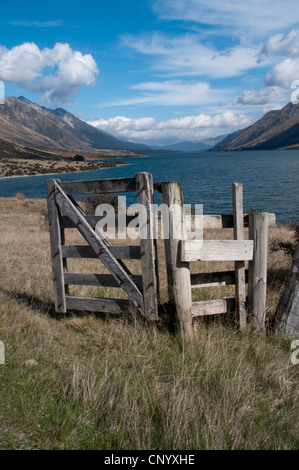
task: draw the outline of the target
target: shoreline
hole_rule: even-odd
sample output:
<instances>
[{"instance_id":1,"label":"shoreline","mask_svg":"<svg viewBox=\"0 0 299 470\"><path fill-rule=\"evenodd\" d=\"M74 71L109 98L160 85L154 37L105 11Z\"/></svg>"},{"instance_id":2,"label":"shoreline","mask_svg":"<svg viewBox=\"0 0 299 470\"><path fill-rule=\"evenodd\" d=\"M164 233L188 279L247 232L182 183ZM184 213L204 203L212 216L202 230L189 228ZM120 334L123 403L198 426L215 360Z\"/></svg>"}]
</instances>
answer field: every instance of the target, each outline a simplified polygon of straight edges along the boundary
<instances>
[{"instance_id":1,"label":"shoreline","mask_svg":"<svg viewBox=\"0 0 299 470\"><path fill-rule=\"evenodd\" d=\"M0 176L0 181L2 180L19 178L34 177L46 176L59 175L66 174L81 173L91 171L97 171L102 170L111 169L126 165L130 165L126 162L122 163L120 163L113 166L100 167L96 169L89 169L89 168L77 170L67 171L58 172L42 173L30 174L18 175L4 176Z\"/></svg>"}]
</instances>

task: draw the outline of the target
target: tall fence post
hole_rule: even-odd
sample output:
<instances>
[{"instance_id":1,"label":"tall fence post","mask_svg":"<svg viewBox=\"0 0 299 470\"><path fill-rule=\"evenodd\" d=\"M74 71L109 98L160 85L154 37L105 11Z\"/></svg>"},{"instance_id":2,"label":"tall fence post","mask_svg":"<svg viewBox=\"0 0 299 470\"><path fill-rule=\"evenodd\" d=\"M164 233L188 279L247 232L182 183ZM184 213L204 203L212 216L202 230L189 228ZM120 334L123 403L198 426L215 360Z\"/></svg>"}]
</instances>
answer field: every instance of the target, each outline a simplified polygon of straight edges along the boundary
<instances>
[{"instance_id":1,"label":"tall fence post","mask_svg":"<svg viewBox=\"0 0 299 470\"><path fill-rule=\"evenodd\" d=\"M239 317L239 321L240 329L243 330L246 328L247 319L246 298L245 268L245 261L236 261L235 264L236 292L236 310ZM233 206L234 228L234 240L244 240L244 231L243 208L243 185L240 183L233 183L232 187L233 199Z\"/></svg>"},{"instance_id":2,"label":"tall fence post","mask_svg":"<svg viewBox=\"0 0 299 470\"><path fill-rule=\"evenodd\" d=\"M140 243L142 256L141 260L142 268L143 294L144 306L144 314L147 319L152 320L156 320L158 317L158 293L156 265L156 252L154 240L154 227L155 219L152 206L153 202L153 183L151 173L141 172L136 175L137 199L138 203L144 205L146 212L146 220L143 219L144 227L140 227L140 231L144 230L147 233L145 237L140 236Z\"/></svg>"},{"instance_id":3,"label":"tall fence post","mask_svg":"<svg viewBox=\"0 0 299 470\"><path fill-rule=\"evenodd\" d=\"M266 307L267 268L267 257L268 235L268 213L250 212L249 215L249 238L254 240L254 245L253 260L249 264L249 277L248 281L249 287L248 297L249 303L249 311L252 316L253 324L254 328L258 330L263 330L265 325Z\"/></svg>"},{"instance_id":4,"label":"tall fence post","mask_svg":"<svg viewBox=\"0 0 299 470\"><path fill-rule=\"evenodd\" d=\"M52 262L52 267L55 303L55 311L59 313L66 313L66 294L64 282L64 268L65 268L62 255L62 237L59 220L59 210L56 203L55 190L55 180L51 179L47 181L47 194L48 214L50 238L50 243Z\"/></svg>"},{"instance_id":5,"label":"tall fence post","mask_svg":"<svg viewBox=\"0 0 299 470\"><path fill-rule=\"evenodd\" d=\"M169 301L173 311L176 327L183 337L187 339L192 337L193 332L192 327L192 301L189 262L181 262L180 244L180 240L185 238L185 231L183 207L183 197L181 185L177 182L164 182L162 185L162 203L167 205L169 209L169 232L165 239L165 250L167 270Z\"/></svg>"}]
</instances>

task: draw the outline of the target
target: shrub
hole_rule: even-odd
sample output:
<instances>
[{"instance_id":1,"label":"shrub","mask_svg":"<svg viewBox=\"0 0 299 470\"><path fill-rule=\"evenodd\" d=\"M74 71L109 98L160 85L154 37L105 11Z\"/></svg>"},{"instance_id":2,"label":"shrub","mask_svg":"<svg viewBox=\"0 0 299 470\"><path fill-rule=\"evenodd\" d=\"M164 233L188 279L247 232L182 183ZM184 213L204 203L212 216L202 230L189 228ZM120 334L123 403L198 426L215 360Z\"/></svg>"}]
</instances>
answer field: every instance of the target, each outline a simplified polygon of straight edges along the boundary
<instances>
[{"instance_id":1,"label":"shrub","mask_svg":"<svg viewBox=\"0 0 299 470\"><path fill-rule=\"evenodd\" d=\"M297 246L299 245L299 220L294 220L290 225L291 230L295 231L294 232L293 236L293 240L288 241L284 241L279 238L274 238L271 243L270 248L272 252L283 251L286 256L291 256L292 258L294 254Z\"/></svg>"},{"instance_id":2,"label":"shrub","mask_svg":"<svg viewBox=\"0 0 299 470\"><path fill-rule=\"evenodd\" d=\"M16 199L22 201L26 200L26 196L21 193L17 193L16 195Z\"/></svg>"}]
</instances>

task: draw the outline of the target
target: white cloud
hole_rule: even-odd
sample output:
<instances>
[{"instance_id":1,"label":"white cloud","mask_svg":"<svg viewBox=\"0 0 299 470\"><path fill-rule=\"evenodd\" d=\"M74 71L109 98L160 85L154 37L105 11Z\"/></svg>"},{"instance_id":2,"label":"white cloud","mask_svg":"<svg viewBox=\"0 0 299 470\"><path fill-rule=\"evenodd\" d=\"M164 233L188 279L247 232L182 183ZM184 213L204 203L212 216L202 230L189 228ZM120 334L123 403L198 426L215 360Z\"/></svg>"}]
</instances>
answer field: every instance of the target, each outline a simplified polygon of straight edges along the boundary
<instances>
[{"instance_id":1,"label":"white cloud","mask_svg":"<svg viewBox=\"0 0 299 470\"><path fill-rule=\"evenodd\" d=\"M279 63L275 65L271 71L267 73L265 81L267 86L280 86L289 87L292 81L299 79L299 58L287 58Z\"/></svg>"},{"instance_id":2,"label":"white cloud","mask_svg":"<svg viewBox=\"0 0 299 470\"><path fill-rule=\"evenodd\" d=\"M290 57L299 57L299 30L293 30L286 36L283 34L277 34L269 38L264 47L262 53L270 55L271 54L286 54Z\"/></svg>"},{"instance_id":3,"label":"white cloud","mask_svg":"<svg viewBox=\"0 0 299 470\"><path fill-rule=\"evenodd\" d=\"M221 34L241 36L253 33L255 38L260 37L264 38L271 33L289 28L298 23L298 19L299 7L298 0L265 0L251 0L250 2L230 0L209 0L209 3L205 0L154 0L154 10L161 19L174 20L183 20L206 25L210 25L221 28Z\"/></svg>"},{"instance_id":4,"label":"white cloud","mask_svg":"<svg viewBox=\"0 0 299 470\"><path fill-rule=\"evenodd\" d=\"M68 44L56 43L52 49L47 48L41 49L34 43L23 43L22 45L16 46L9 50L0 46L0 79L6 82L16 84L28 91L42 93L41 101L45 104L66 104L70 98L76 94L81 86L86 86L93 85L98 71L96 63L90 54L83 55L80 51L73 51ZM44 68L51 68L54 73L49 73L43 74Z\"/></svg>"},{"instance_id":5,"label":"white cloud","mask_svg":"<svg viewBox=\"0 0 299 470\"><path fill-rule=\"evenodd\" d=\"M238 104L258 106L263 105L270 103L274 103L281 100L285 100L290 95L289 90L276 86L270 86L264 88L260 90L245 90L242 94L238 99Z\"/></svg>"},{"instance_id":6,"label":"white cloud","mask_svg":"<svg viewBox=\"0 0 299 470\"><path fill-rule=\"evenodd\" d=\"M209 84L205 82L196 82L177 80L166 80L168 81L156 82L149 82L137 84L131 87L133 90L137 90L141 94L138 96L133 98L125 99L107 103L101 103L100 107L113 106L123 106L137 104L172 106L204 104L208 103L217 102L227 96L226 90L211 89Z\"/></svg>"},{"instance_id":7,"label":"white cloud","mask_svg":"<svg viewBox=\"0 0 299 470\"><path fill-rule=\"evenodd\" d=\"M43 21L45 22L37 21L14 21L10 23L14 26L31 27L41 28L61 26L63 24L63 20L55 20L51 21Z\"/></svg>"},{"instance_id":8,"label":"white cloud","mask_svg":"<svg viewBox=\"0 0 299 470\"><path fill-rule=\"evenodd\" d=\"M252 118L244 114L236 114L229 111L211 116L206 114L192 115L158 122L153 117L145 117L137 119L132 119L122 116L117 116L106 120L102 119L91 121L88 123L94 126L119 137L139 142L177 142L183 140L190 140L197 141L207 137L215 136L221 134L246 127L252 123Z\"/></svg>"},{"instance_id":9,"label":"white cloud","mask_svg":"<svg viewBox=\"0 0 299 470\"><path fill-rule=\"evenodd\" d=\"M190 34L180 35L173 37L158 33L138 37L127 35L122 37L122 44L130 48L141 54L153 57L152 69L162 71L169 75L184 76L200 75L216 78L224 78L233 77L241 74L250 69L261 67L264 63L262 64L259 56L260 47L253 47L238 45L234 47L223 50L218 50L210 45L208 46L201 43L199 34Z\"/></svg>"}]
</instances>

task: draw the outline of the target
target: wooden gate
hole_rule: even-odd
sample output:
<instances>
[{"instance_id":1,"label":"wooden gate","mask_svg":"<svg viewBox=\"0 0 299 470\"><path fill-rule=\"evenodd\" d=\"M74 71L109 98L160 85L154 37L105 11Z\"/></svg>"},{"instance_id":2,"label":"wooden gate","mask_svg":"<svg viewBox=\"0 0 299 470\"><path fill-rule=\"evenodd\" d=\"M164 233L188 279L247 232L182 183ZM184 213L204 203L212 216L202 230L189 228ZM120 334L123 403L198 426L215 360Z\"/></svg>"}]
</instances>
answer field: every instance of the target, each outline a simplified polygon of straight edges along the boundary
<instances>
[{"instance_id":1,"label":"wooden gate","mask_svg":"<svg viewBox=\"0 0 299 470\"><path fill-rule=\"evenodd\" d=\"M149 320L157 319L158 313L158 286L156 242L152 236L155 219L152 212L153 192L153 183L151 174L143 172L131 178L65 182L55 179L47 180L47 194L52 266L55 301L55 310L59 313L66 313L67 309L74 310L114 313L124 312L134 305L145 318ZM137 202L146 208L146 219L143 223L142 229L146 236L140 239L140 245L133 246L111 245L94 230L101 216L87 216L72 195L77 194L87 194L91 195L121 193L136 192ZM112 287L120 287L127 293L128 299L95 298L70 296L68 286L73 284ZM67 271L67 258L98 258L111 274L83 273L73 273ZM66 228L76 228L86 241L88 245L65 245L65 232ZM125 264L123 259L141 259L142 275L138 276L132 274Z\"/></svg>"}]
</instances>

